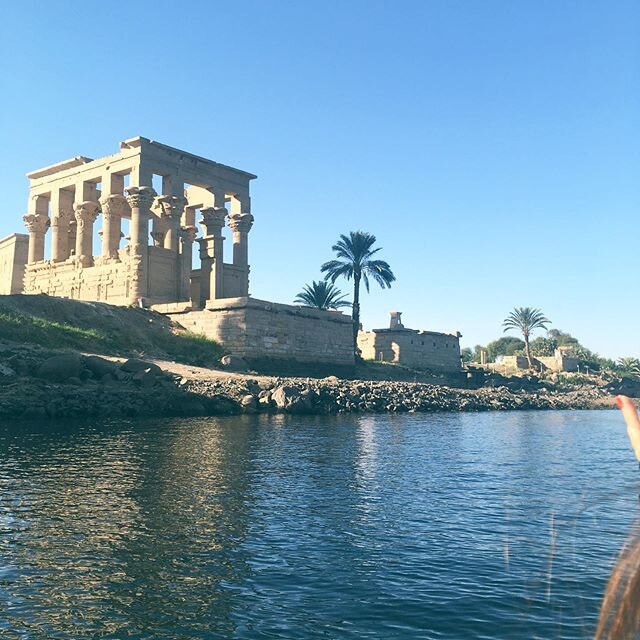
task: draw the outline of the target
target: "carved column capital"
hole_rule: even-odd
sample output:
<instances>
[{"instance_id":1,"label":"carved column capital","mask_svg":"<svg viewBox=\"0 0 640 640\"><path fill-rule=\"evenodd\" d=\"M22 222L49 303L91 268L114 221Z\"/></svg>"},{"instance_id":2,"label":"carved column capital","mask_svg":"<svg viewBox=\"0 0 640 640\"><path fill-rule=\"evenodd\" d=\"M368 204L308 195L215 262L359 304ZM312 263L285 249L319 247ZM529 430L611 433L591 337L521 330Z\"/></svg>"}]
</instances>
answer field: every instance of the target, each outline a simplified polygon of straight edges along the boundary
<instances>
[{"instance_id":1,"label":"carved column capital","mask_svg":"<svg viewBox=\"0 0 640 640\"><path fill-rule=\"evenodd\" d=\"M103 216L116 216L121 218L130 214L130 208L126 198L122 195L118 194L112 194L99 198Z\"/></svg>"},{"instance_id":2,"label":"carved column capital","mask_svg":"<svg viewBox=\"0 0 640 640\"><path fill-rule=\"evenodd\" d=\"M94 223L99 212L100 207L98 203L93 201L86 201L74 204L75 218L79 227L83 226L86 223Z\"/></svg>"},{"instance_id":3,"label":"carved column capital","mask_svg":"<svg viewBox=\"0 0 640 640\"><path fill-rule=\"evenodd\" d=\"M187 204L187 199L180 196L173 196L164 195L156 197L154 204L153 209L161 218L166 219L171 222L176 221L178 222Z\"/></svg>"},{"instance_id":4,"label":"carved column capital","mask_svg":"<svg viewBox=\"0 0 640 640\"><path fill-rule=\"evenodd\" d=\"M185 226L180 228L179 235L183 242L187 242L187 243L191 244L195 241L197 233L197 228L194 226Z\"/></svg>"},{"instance_id":5,"label":"carved column capital","mask_svg":"<svg viewBox=\"0 0 640 640\"><path fill-rule=\"evenodd\" d=\"M156 196L157 195L155 191L152 187L143 186L137 187L133 186L125 189L126 195L127 193L126 200L131 208L145 209L149 209L153 203Z\"/></svg>"},{"instance_id":6,"label":"carved column capital","mask_svg":"<svg viewBox=\"0 0 640 640\"><path fill-rule=\"evenodd\" d=\"M238 214L230 214L228 217L228 222L229 226L233 232L241 232L248 233L251 229L253 225L254 219L253 215L249 213L240 213Z\"/></svg>"},{"instance_id":7,"label":"carved column capital","mask_svg":"<svg viewBox=\"0 0 640 640\"><path fill-rule=\"evenodd\" d=\"M163 246L164 239L166 235L166 231L160 230L150 231L150 237L152 238L154 246L159 247Z\"/></svg>"},{"instance_id":8,"label":"carved column capital","mask_svg":"<svg viewBox=\"0 0 640 640\"><path fill-rule=\"evenodd\" d=\"M23 220L29 233L36 233L45 234L51 223L47 215L41 214L28 214L23 216Z\"/></svg>"},{"instance_id":9,"label":"carved column capital","mask_svg":"<svg viewBox=\"0 0 640 640\"><path fill-rule=\"evenodd\" d=\"M221 231L225 224L225 219L227 215L227 211L226 208L210 207L201 209L202 219L198 222L205 227L206 233L209 236L216 236L221 235Z\"/></svg>"}]
</instances>

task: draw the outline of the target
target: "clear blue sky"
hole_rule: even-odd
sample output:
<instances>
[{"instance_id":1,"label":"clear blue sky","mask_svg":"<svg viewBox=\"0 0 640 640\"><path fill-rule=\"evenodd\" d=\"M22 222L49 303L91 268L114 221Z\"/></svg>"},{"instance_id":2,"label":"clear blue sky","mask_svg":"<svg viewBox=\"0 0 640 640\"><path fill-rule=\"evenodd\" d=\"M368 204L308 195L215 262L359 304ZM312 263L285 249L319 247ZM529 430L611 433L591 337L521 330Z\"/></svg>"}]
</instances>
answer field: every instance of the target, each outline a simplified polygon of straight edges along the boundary
<instances>
[{"instance_id":1,"label":"clear blue sky","mask_svg":"<svg viewBox=\"0 0 640 640\"><path fill-rule=\"evenodd\" d=\"M250 235L251 291L257 297L289 303L305 282L320 278L319 264L332 257L330 248L340 234L359 228L375 234L398 278L391 291L373 290L362 302L365 327L387 326L389 309L403 311L406 326L435 330L460 330L468 347L500 337L502 319L515 306L540 306L557 328L569 331L602 356L639 356L638 235L640 220L640 5L637 1L445 0L439 1L171 2L108 3L23 1L4 4L0 36L0 188L3 195L0 236L20 229L27 198L26 172L77 155L96 157L116 152L121 139L142 135L257 174L253 189L254 228Z\"/></svg>"}]
</instances>

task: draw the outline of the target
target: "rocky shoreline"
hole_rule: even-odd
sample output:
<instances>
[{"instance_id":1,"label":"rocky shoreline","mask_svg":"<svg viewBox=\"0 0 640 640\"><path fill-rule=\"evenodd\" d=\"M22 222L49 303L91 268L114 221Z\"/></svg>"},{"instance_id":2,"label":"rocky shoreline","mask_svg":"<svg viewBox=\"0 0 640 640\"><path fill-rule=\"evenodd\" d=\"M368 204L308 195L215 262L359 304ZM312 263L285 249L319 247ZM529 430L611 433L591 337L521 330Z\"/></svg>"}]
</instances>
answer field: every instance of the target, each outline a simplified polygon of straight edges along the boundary
<instances>
[{"instance_id":1,"label":"rocky shoreline","mask_svg":"<svg viewBox=\"0 0 640 640\"><path fill-rule=\"evenodd\" d=\"M87 417L210 416L276 412L295 414L380 413L557 409L597 409L613 407L613 396L611 389L590 385L566 391L543 387L533 389L499 386L465 389L413 382L348 380L331 377L319 379L256 376L215 372L215 376L186 375L179 365L162 367L155 362L132 358L126 360L74 353L48 354L32 351L4 353L0 367L0 419L51 419Z\"/></svg>"}]
</instances>

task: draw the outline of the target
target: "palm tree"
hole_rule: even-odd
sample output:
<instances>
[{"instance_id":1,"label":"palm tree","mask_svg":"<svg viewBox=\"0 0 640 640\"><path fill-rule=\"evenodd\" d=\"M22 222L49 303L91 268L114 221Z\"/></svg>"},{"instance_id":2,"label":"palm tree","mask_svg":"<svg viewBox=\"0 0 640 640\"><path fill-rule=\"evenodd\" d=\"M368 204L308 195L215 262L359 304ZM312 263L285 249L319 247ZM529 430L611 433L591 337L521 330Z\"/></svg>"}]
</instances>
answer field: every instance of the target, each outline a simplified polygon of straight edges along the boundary
<instances>
[{"instance_id":1,"label":"palm tree","mask_svg":"<svg viewBox=\"0 0 640 640\"><path fill-rule=\"evenodd\" d=\"M527 307L514 308L503 322L504 333L512 329L517 329L522 333L525 344L525 353L531 370L533 367L529 341L530 334L536 329L545 328L550 322L539 309Z\"/></svg>"},{"instance_id":2,"label":"palm tree","mask_svg":"<svg viewBox=\"0 0 640 640\"><path fill-rule=\"evenodd\" d=\"M372 258L381 248L372 249L377 237L369 233L361 231L351 231L349 236L341 235L339 241L331 247L338 257L325 263L321 266L321 271L326 274L325 278L333 284L340 277L344 277L348 280L353 278L354 286L352 309L354 354L358 357L357 337L360 324L360 307L359 300L361 279L363 280L368 293L369 291L369 277L373 278L382 288L389 288L395 277L387 261Z\"/></svg>"},{"instance_id":3,"label":"palm tree","mask_svg":"<svg viewBox=\"0 0 640 640\"><path fill-rule=\"evenodd\" d=\"M630 357L623 357L618 360L618 366L625 372L632 374L640 374L640 360L636 358Z\"/></svg>"},{"instance_id":4,"label":"palm tree","mask_svg":"<svg viewBox=\"0 0 640 640\"><path fill-rule=\"evenodd\" d=\"M333 309L350 306L350 302L345 300L346 296L342 294L340 290L332 284L324 280L318 282L313 281L311 285L305 285L302 292L298 293L293 302L324 310Z\"/></svg>"}]
</instances>

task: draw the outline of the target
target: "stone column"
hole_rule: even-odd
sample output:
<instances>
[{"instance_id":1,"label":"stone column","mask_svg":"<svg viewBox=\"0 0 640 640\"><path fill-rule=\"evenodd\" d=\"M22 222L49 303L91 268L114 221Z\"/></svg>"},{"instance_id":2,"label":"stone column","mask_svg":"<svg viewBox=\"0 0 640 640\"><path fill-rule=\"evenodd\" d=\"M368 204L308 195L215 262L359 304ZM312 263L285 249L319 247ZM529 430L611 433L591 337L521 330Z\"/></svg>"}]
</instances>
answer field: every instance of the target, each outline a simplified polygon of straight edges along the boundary
<instances>
[{"instance_id":1,"label":"stone column","mask_svg":"<svg viewBox=\"0 0 640 640\"><path fill-rule=\"evenodd\" d=\"M50 225L50 221L47 215L38 213L22 216L29 233L28 250L28 264L44 260L44 246L45 234Z\"/></svg>"},{"instance_id":2,"label":"stone column","mask_svg":"<svg viewBox=\"0 0 640 640\"><path fill-rule=\"evenodd\" d=\"M254 219L253 215L249 213L240 213L238 214L230 214L228 219L230 227L233 233L233 263L235 266L248 268L248 233L252 227Z\"/></svg>"},{"instance_id":3,"label":"stone column","mask_svg":"<svg viewBox=\"0 0 640 640\"><path fill-rule=\"evenodd\" d=\"M77 235L77 224L74 215L69 224L68 237L67 241L67 245L69 249L69 253L75 255L75 250Z\"/></svg>"},{"instance_id":4,"label":"stone column","mask_svg":"<svg viewBox=\"0 0 640 640\"><path fill-rule=\"evenodd\" d=\"M131 302L136 303L148 295L148 224L150 209L156 195L155 191L152 187L144 186L133 186L126 189L128 203L131 209L130 238L130 279L129 298Z\"/></svg>"},{"instance_id":5,"label":"stone column","mask_svg":"<svg viewBox=\"0 0 640 640\"><path fill-rule=\"evenodd\" d=\"M248 233L252 227L254 219L253 215L249 213L233 213L229 215L229 226L233 233L233 265L245 270L246 275L243 281L240 295L247 296L249 289L249 283L248 278L249 274L248 253Z\"/></svg>"},{"instance_id":6,"label":"stone column","mask_svg":"<svg viewBox=\"0 0 640 640\"><path fill-rule=\"evenodd\" d=\"M111 194L101 198L100 202L102 209L103 222L102 249L102 257L104 262L115 261L119 261L119 254L118 252L121 234L121 219L129 213L129 206L125 197L119 194Z\"/></svg>"},{"instance_id":7,"label":"stone column","mask_svg":"<svg viewBox=\"0 0 640 640\"><path fill-rule=\"evenodd\" d=\"M93 225L96 219L99 209L99 203L92 201L84 201L74 205L77 232L75 250L77 261L84 267L88 267L93 266Z\"/></svg>"},{"instance_id":8,"label":"stone column","mask_svg":"<svg viewBox=\"0 0 640 640\"><path fill-rule=\"evenodd\" d=\"M182 226L179 233L181 243L180 260L180 273L179 296L179 300L190 300L191 294L191 278L193 251L193 245L197 232L196 226Z\"/></svg>"},{"instance_id":9,"label":"stone column","mask_svg":"<svg viewBox=\"0 0 640 640\"><path fill-rule=\"evenodd\" d=\"M61 262L67 260L70 254L69 235L71 222L74 220L73 199L73 193L68 191L60 190L52 192L52 198L51 202L52 214L51 225L52 229L51 252L51 258L52 262Z\"/></svg>"},{"instance_id":10,"label":"stone column","mask_svg":"<svg viewBox=\"0 0 640 640\"><path fill-rule=\"evenodd\" d=\"M164 248L172 251L178 254L178 234L180 226L180 222L184 209L187 204L186 198L179 196L172 196L164 195L157 198L158 211L162 221L162 226L165 231L163 241Z\"/></svg>"},{"instance_id":11,"label":"stone column","mask_svg":"<svg viewBox=\"0 0 640 640\"><path fill-rule=\"evenodd\" d=\"M201 306L208 300L218 299L224 297L223 290L223 240L222 231L227 213L225 208L211 208L201 209L202 218L199 223L205 228L206 235L198 240L200 247L200 256L202 264L201 273L201 285L200 300Z\"/></svg>"}]
</instances>

